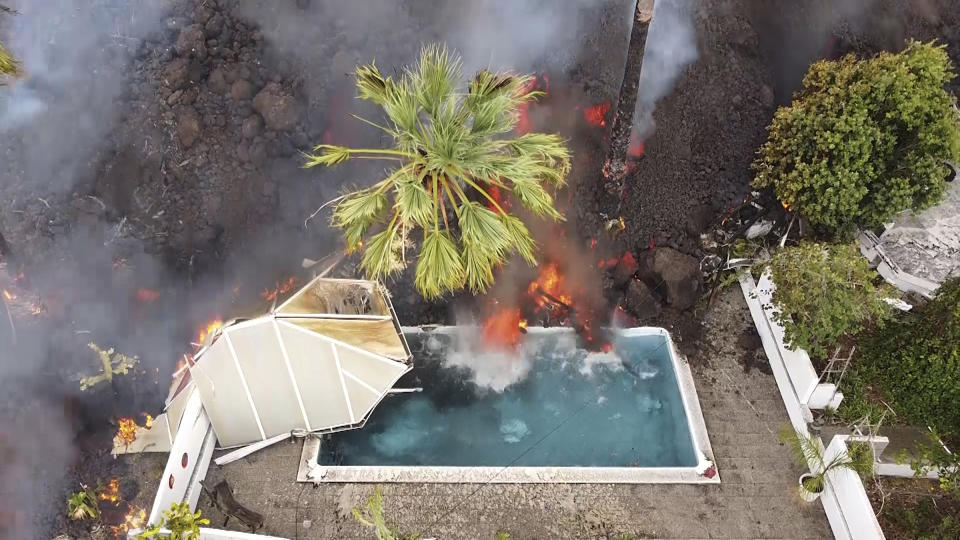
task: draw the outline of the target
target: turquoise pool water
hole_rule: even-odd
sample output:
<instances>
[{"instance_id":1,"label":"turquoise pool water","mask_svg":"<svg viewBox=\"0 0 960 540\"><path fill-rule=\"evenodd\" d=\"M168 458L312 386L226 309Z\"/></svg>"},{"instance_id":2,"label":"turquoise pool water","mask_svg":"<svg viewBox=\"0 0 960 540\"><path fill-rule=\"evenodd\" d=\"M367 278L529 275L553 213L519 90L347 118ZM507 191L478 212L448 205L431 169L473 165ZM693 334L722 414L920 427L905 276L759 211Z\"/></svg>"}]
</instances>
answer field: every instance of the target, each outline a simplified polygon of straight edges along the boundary
<instances>
[{"instance_id":1,"label":"turquoise pool water","mask_svg":"<svg viewBox=\"0 0 960 540\"><path fill-rule=\"evenodd\" d=\"M415 368L396 387L423 387L422 393L398 394L386 397L362 429L334 434L324 444L320 460L323 465L595 467L693 467L697 462L686 415L665 335L616 336L612 353L589 353L575 347L570 333L530 332L517 355L475 352L454 335L431 333L410 333L406 336L415 356Z\"/></svg>"}]
</instances>

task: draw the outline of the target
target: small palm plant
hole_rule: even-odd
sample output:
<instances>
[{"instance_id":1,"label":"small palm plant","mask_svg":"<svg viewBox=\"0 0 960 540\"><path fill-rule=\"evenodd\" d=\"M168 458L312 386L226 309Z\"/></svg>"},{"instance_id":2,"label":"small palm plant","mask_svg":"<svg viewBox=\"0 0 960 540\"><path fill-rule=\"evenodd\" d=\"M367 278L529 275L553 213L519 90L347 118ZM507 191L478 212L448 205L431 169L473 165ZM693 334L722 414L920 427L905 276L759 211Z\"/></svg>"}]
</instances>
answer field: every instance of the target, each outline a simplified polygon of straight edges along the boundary
<instances>
[{"instance_id":1,"label":"small palm plant","mask_svg":"<svg viewBox=\"0 0 960 540\"><path fill-rule=\"evenodd\" d=\"M99 517L99 512L95 497L92 493L86 486L82 486L83 490L74 493L69 497L67 502L68 510L68 517L73 520L80 520L95 519Z\"/></svg>"},{"instance_id":2,"label":"small palm plant","mask_svg":"<svg viewBox=\"0 0 960 540\"><path fill-rule=\"evenodd\" d=\"M869 446L863 443L855 443L851 445L847 452L838 454L829 460L825 460L824 449L819 439L809 434L795 431L789 424L780 429L779 437L790 449L793 456L800 466L810 466L811 473L804 473L800 478L799 485L801 498L809 502L816 500L823 491L827 474L834 470L847 469L854 471L863 478L867 478L873 475L873 454Z\"/></svg>"},{"instance_id":3,"label":"small palm plant","mask_svg":"<svg viewBox=\"0 0 960 540\"><path fill-rule=\"evenodd\" d=\"M483 292L493 283L493 270L515 252L534 265L536 245L524 221L509 212L496 194L509 194L535 216L562 219L547 188L562 187L570 167L570 153L560 136L535 132L508 138L519 118L519 107L543 95L533 89L531 76L481 71L462 89L460 58L440 45L423 47L418 64L407 69L399 78L383 76L375 64L360 66L356 72L358 96L379 105L386 115L384 125L356 117L392 136L393 148L372 149L320 144L307 157L306 167L335 165L350 159L380 159L396 163L386 178L369 187L348 193L337 199L331 222L344 231L348 250L364 249L361 266L370 279L389 277L407 267L411 230L423 229L414 284L423 296L431 299L467 286L474 292Z\"/></svg>"}]
</instances>

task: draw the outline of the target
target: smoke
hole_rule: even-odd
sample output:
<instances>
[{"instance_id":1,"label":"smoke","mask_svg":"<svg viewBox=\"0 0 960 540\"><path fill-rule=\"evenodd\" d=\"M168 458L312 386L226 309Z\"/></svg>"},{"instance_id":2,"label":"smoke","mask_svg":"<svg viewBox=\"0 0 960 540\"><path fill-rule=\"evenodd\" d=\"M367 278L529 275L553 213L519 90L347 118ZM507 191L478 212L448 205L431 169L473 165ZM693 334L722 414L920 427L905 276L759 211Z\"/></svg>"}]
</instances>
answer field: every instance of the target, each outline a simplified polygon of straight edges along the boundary
<instances>
[{"instance_id":1,"label":"smoke","mask_svg":"<svg viewBox=\"0 0 960 540\"><path fill-rule=\"evenodd\" d=\"M3 3L19 12L10 16L2 13L3 41L23 65L23 76L0 90L0 199L4 200L0 223L12 250L0 263L0 288L12 287L18 298L0 305L0 474L0 538L49 538L65 510L66 496L81 486L65 484L76 454L74 435L85 427L83 400L98 399L79 395L79 376L96 374L100 364L85 344L90 340L132 354L147 350L160 356L170 354L170 334L174 319L171 312L146 325L149 314L131 298L137 284L163 289L166 278L160 262L144 254L141 242L129 240L123 229L103 222L102 204L86 197L105 148L111 148L111 131L124 111L118 104L130 83L129 66L147 34L162 27L166 3L147 0L23 0ZM20 303L29 295L42 313L22 316ZM112 271L117 258L126 258L129 271ZM110 397L105 397L101 415L111 412ZM42 253L43 265L26 265ZM26 273L14 285L11 279L23 269ZM94 488L99 478L83 478ZM141 368L150 366L151 357L145 357Z\"/></svg>"},{"instance_id":2,"label":"smoke","mask_svg":"<svg viewBox=\"0 0 960 540\"><path fill-rule=\"evenodd\" d=\"M657 0L648 32L639 84L638 96L633 121L633 138L640 140L646 139L656 128L653 116L657 102L671 92L684 70L698 58L698 54L694 21L692 0Z\"/></svg>"}]
</instances>

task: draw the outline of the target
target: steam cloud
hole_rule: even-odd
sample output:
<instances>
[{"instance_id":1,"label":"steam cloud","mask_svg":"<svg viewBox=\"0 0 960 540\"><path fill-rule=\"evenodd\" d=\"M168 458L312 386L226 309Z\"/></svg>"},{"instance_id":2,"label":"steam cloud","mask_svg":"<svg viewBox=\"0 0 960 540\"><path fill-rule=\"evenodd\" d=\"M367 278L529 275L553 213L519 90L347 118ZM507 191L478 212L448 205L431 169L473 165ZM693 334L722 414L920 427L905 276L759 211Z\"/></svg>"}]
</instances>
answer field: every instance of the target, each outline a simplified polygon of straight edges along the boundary
<instances>
[{"instance_id":1,"label":"steam cloud","mask_svg":"<svg viewBox=\"0 0 960 540\"><path fill-rule=\"evenodd\" d=\"M633 137L642 140L651 135L656 128L653 115L657 102L670 93L688 65L692 64L698 58L698 54L693 16L693 0L657 0L647 37L633 122Z\"/></svg>"},{"instance_id":2,"label":"steam cloud","mask_svg":"<svg viewBox=\"0 0 960 540\"><path fill-rule=\"evenodd\" d=\"M63 326L17 319L15 343L5 309L0 305L0 452L0 538L49 538L51 519L64 513L65 492L81 489L64 481L75 456L73 435L75 427L68 419L68 401L78 390L77 373L95 374L98 364L84 343L94 340L123 350L156 348L159 357L169 352L168 318L147 326L131 308L128 278L111 271L111 253L127 247L145 284L161 279L160 263L149 257L136 257L143 247L111 244L112 231L102 222L70 230L67 223L52 237L40 235L11 246L15 254L49 249L48 266L29 270L29 290L49 298L62 291L64 302L56 316ZM0 163L0 195L5 203L0 225L9 231L38 216L37 227L55 225L72 191L91 192L82 182L93 180L98 152L108 145L110 132L121 111L116 103L129 83L125 73L142 37L162 25L165 3L142 0L26 0L3 2L20 13L2 17L3 41L24 66L25 78L0 90L0 138L3 142ZM8 275L19 270L8 260ZM94 486L98 478L85 478Z\"/></svg>"}]
</instances>

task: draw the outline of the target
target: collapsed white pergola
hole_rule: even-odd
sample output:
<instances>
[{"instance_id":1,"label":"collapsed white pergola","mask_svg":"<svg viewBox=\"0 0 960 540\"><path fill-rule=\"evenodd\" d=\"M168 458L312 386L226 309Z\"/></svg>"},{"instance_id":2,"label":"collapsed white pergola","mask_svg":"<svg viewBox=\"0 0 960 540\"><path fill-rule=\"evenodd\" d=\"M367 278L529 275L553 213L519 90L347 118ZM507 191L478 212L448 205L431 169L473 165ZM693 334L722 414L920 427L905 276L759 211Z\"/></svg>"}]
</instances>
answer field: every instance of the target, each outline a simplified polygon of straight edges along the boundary
<instances>
[{"instance_id":1,"label":"collapsed white pergola","mask_svg":"<svg viewBox=\"0 0 960 540\"><path fill-rule=\"evenodd\" d=\"M362 427L374 409L403 375L412 369L412 358L385 288L376 281L315 278L286 299L254 317L233 319L207 338L200 350L175 377L163 412L149 428L139 430L133 445L115 448L114 453L170 451L169 457L147 523L157 523L173 502L187 502L195 510L214 448L244 447L217 460L224 463L291 436L333 432ZM206 535L211 538L249 538L249 535L229 536L230 531L216 531Z\"/></svg>"}]
</instances>

